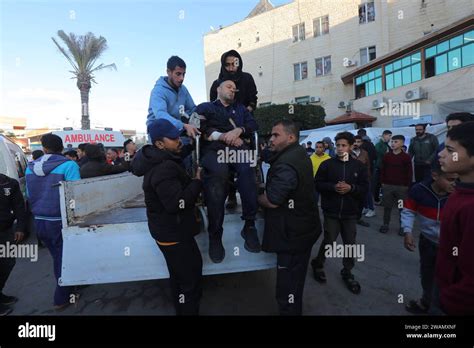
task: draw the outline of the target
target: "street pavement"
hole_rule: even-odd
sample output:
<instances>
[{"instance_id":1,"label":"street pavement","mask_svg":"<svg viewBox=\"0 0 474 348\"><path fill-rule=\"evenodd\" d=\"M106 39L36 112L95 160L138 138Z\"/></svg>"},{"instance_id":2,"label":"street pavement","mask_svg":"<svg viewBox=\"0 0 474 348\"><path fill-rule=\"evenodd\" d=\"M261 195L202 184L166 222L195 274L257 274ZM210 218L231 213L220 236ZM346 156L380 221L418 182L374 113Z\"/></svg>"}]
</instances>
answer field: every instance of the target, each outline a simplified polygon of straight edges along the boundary
<instances>
[{"instance_id":1,"label":"street pavement","mask_svg":"<svg viewBox=\"0 0 474 348\"><path fill-rule=\"evenodd\" d=\"M356 263L353 273L361 285L362 291L357 295L350 292L341 279L342 258L327 258L325 268L328 281L325 285L315 281L309 265L304 293L303 315L408 315L403 306L409 300L421 296L421 287L419 277L419 252L409 252L403 246L403 237L398 235L398 219L394 212L389 233L385 234L378 233L384 208L376 206L376 217L363 219L371 224L370 228L357 225L357 242L364 245L365 257L364 261ZM52 300L55 284L51 257L46 248L41 248L37 262L32 262L28 259L19 259L4 289L5 294L19 296L19 301L13 306L14 310L11 315L160 315L175 315L170 296L168 280L158 280L92 285L79 290L80 296L75 303L60 313L54 312ZM276 270L270 270L205 276L203 280L203 297L201 303L200 315L278 315L275 294ZM316 256L322 239L322 235L313 248L312 257ZM338 243L342 242L339 236Z\"/></svg>"}]
</instances>

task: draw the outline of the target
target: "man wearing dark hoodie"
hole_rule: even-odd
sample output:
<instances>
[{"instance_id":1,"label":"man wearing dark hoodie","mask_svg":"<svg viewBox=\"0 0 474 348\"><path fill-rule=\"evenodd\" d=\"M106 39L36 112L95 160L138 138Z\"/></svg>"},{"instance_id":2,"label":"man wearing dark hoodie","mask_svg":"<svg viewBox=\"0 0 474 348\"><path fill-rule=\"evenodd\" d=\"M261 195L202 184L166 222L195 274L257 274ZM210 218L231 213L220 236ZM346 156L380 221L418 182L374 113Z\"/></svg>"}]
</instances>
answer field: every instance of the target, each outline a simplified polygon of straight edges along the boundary
<instances>
[{"instance_id":1,"label":"man wearing dark hoodie","mask_svg":"<svg viewBox=\"0 0 474 348\"><path fill-rule=\"evenodd\" d=\"M137 176L144 176L143 185L149 229L152 236L165 257L170 277L173 301L178 315L198 315L201 294L202 262L201 254L194 237L199 231L199 225L195 213L195 205L202 188L199 168L194 179L190 178L185 169L182 158L191 150L192 145L187 145L183 147L179 137L179 131L167 120L161 119L151 123L147 128L153 143L145 146L137 152L132 163L132 173Z\"/></svg>"},{"instance_id":2,"label":"man wearing dark hoodie","mask_svg":"<svg viewBox=\"0 0 474 348\"><path fill-rule=\"evenodd\" d=\"M27 215L25 208L25 204L18 181L0 173L0 244L6 249L10 248L8 244L20 243L23 239L25 234ZM9 313L13 310L8 305L17 302L18 298L5 295L2 291L7 280L15 264L15 258L11 257L0 257L0 317ZM13 226L15 219L17 222L14 234L13 232Z\"/></svg>"},{"instance_id":3,"label":"man wearing dark hoodie","mask_svg":"<svg viewBox=\"0 0 474 348\"><path fill-rule=\"evenodd\" d=\"M217 89L219 85L219 81L232 80L236 86L235 101L244 105L251 114L256 109L257 103L257 90L254 79L251 74L243 71L243 62L239 53L233 49L224 53L221 57L221 69L218 78L213 83L210 89L210 101L213 102L218 98ZM229 196L227 206L228 209L234 209L237 205L236 192L236 187L234 183L234 173L232 171L229 176L229 181L231 184L229 188Z\"/></svg>"},{"instance_id":4,"label":"man wearing dark hoodie","mask_svg":"<svg viewBox=\"0 0 474 348\"><path fill-rule=\"evenodd\" d=\"M89 178L101 176L121 173L127 171L129 168L129 163L131 162L124 161L118 165L114 165L107 163L105 154L102 150L100 146L95 144L87 144L85 149L85 153L88 159L88 161L80 168L80 172L81 178Z\"/></svg>"},{"instance_id":5,"label":"man wearing dark hoodie","mask_svg":"<svg viewBox=\"0 0 474 348\"><path fill-rule=\"evenodd\" d=\"M61 154L63 150L63 143L59 136L51 134L46 134L41 138L41 142L45 155L34 161L29 163L26 172L26 180L28 197L34 217L35 229L38 237L48 249L52 256L56 281L58 281L61 275L62 261L62 223L60 207L59 186L59 181L71 181L80 180L79 167L77 163L68 159ZM57 310L62 310L70 304L71 287L63 287L57 284L54 296L54 308Z\"/></svg>"}]
</instances>

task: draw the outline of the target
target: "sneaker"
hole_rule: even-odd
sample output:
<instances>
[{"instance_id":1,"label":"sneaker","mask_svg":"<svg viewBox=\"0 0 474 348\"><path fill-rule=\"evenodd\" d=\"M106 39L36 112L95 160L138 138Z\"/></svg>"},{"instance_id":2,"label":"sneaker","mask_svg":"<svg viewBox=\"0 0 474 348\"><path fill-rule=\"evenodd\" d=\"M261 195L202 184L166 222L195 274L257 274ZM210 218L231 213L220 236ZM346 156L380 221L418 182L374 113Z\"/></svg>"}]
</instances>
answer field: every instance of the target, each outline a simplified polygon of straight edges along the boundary
<instances>
[{"instance_id":1,"label":"sneaker","mask_svg":"<svg viewBox=\"0 0 474 348\"><path fill-rule=\"evenodd\" d=\"M16 303L18 300L18 298L14 296L8 296L2 293L0 293L0 304L5 305L10 305Z\"/></svg>"},{"instance_id":2,"label":"sneaker","mask_svg":"<svg viewBox=\"0 0 474 348\"><path fill-rule=\"evenodd\" d=\"M380 233L387 233L389 230L389 226L387 225L382 225L379 230Z\"/></svg>"},{"instance_id":3,"label":"sneaker","mask_svg":"<svg viewBox=\"0 0 474 348\"><path fill-rule=\"evenodd\" d=\"M365 227L370 227L370 224L366 222L361 219L360 218L357 222L357 224Z\"/></svg>"},{"instance_id":4,"label":"sneaker","mask_svg":"<svg viewBox=\"0 0 474 348\"><path fill-rule=\"evenodd\" d=\"M225 250L222 243L222 241L219 237L219 239L210 239L209 242L209 256L213 263L218 263L222 262L225 257Z\"/></svg>"},{"instance_id":5,"label":"sneaker","mask_svg":"<svg viewBox=\"0 0 474 348\"><path fill-rule=\"evenodd\" d=\"M368 208L364 208L362 212L362 215L364 215L370 210Z\"/></svg>"},{"instance_id":6,"label":"sneaker","mask_svg":"<svg viewBox=\"0 0 474 348\"><path fill-rule=\"evenodd\" d=\"M2 304L0 304L0 316L5 316L12 312L13 310L13 309L6 305Z\"/></svg>"},{"instance_id":7,"label":"sneaker","mask_svg":"<svg viewBox=\"0 0 474 348\"><path fill-rule=\"evenodd\" d=\"M245 240L244 248L248 251L254 253L259 253L261 250L261 246L258 237L257 233L257 229L253 226L244 226L244 227L241 232L241 235Z\"/></svg>"},{"instance_id":8,"label":"sneaker","mask_svg":"<svg viewBox=\"0 0 474 348\"><path fill-rule=\"evenodd\" d=\"M376 216L376 214L374 210L368 209L365 215L365 217L369 218L372 217Z\"/></svg>"}]
</instances>

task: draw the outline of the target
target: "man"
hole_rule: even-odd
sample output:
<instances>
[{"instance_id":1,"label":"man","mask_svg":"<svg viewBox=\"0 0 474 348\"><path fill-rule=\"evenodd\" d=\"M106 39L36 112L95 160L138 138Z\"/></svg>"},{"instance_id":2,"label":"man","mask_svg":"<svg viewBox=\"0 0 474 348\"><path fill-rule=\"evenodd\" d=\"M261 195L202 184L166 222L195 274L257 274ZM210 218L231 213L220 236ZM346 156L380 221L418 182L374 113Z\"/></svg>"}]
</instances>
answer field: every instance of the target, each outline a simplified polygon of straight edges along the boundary
<instances>
[{"instance_id":1,"label":"man","mask_svg":"<svg viewBox=\"0 0 474 348\"><path fill-rule=\"evenodd\" d=\"M242 59L239 53L233 49L221 55L221 69L218 78L213 83L210 89L210 101L212 102L217 99L217 90L219 81L227 80L231 80L236 84L235 101L244 105L249 112L253 113L257 105L257 90L252 74L242 71L243 65ZM237 204L236 193L236 187L234 178L235 174L231 171L229 175L229 180L230 184L229 189L229 194L226 208L231 210L236 208Z\"/></svg>"},{"instance_id":2,"label":"man","mask_svg":"<svg viewBox=\"0 0 474 348\"><path fill-rule=\"evenodd\" d=\"M88 159L85 153L85 148L88 143L81 143L80 145L79 143L77 150L76 149L79 160L78 159L78 164L81 168L88 160Z\"/></svg>"},{"instance_id":3,"label":"man","mask_svg":"<svg viewBox=\"0 0 474 348\"><path fill-rule=\"evenodd\" d=\"M60 181L71 181L80 180L79 167L75 162L67 159L61 154L63 150L63 143L59 136L51 134L46 134L41 139L41 143L45 154L39 159L29 163L26 172L26 180L28 196L31 209L35 219L35 229L37 236L49 250L53 259L55 277L57 282L61 276L62 262L62 222L60 209L59 184ZM70 299L71 291L70 287L64 287L57 284L54 296L54 309L61 310L67 307L70 303Z\"/></svg>"},{"instance_id":4,"label":"man","mask_svg":"<svg viewBox=\"0 0 474 348\"><path fill-rule=\"evenodd\" d=\"M243 62L239 53L235 50L231 50L224 53L221 57L221 68L219 76L213 83L210 90L210 101L212 102L217 99L217 90L220 81L227 80L232 80L236 86L235 101L241 103L247 108L249 112L253 112L256 108L257 102L257 90L254 79L251 74L242 71L243 67Z\"/></svg>"},{"instance_id":5,"label":"man","mask_svg":"<svg viewBox=\"0 0 474 348\"><path fill-rule=\"evenodd\" d=\"M457 126L448 131L444 150L438 155L442 170L447 173L457 173L459 177L455 190L450 196L444 207L443 218L441 222L440 238L436 264L436 277L439 288L439 304L442 311L449 315L474 315L474 235L473 231L474 219L474 122L466 122L461 126Z\"/></svg>"},{"instance_id":6,"label":"man","mask_svg":"<svg viewBox=\"0 0 474 348\"><path fill-rule=\"evenodd\" d=\"M0 245L6 250L10 249L10 246L16 243L20 243L24 239L27 216L24 199L18 182L14 179L0 173ZM0 259L0 316L8 314L13 310L8 306L18 301L18 298L6 295L2 292L6 282L15 264L15 258L3 255ZM17 222L15 232L13 232L13 226L15 219Z\"/></svg>"},{"instance_id":7,"label":"man","mask_svg":"<svg viewBox=\"0 0 474 348\"><path fill-rule=\"evenodd\" d=\"M343 132L336 135L336 145L337 157L326 161L321 164L315 179L316 189L321 192L322 200L322 208L324 216L324 238L316 258L312 260L313 275L317 281L323 283L327 281L324 269L325 258L327 254L335 255L334 244L339 234L341 235L345 251L347 246L356 248L356 222L359 216L360 206L360 201L368 191L368 177L367 168L359 161L352 158L350 154L355 137L349 132ZM361 289L360 284L355 280L351 272L355 264L355 255L345 253L343 260L343 267L341 275L348 289L355 294L359 294Z\"/></svg>"},{"instance_id":8,"label":"man","mask_svg":"<svg viewBox=\"0 0 474 348\"><path fill-rule=\"evenodd\" d=\"M199 132L195 126L188 124L182 122L181 118L185 113L190 115L194 109L195 105L193 100L187 89L183 84L186 72L186 64L179 56L171 56L167 63L167 76L161 76L156 83L151 93L147 119L147 126L155 120L163 118L172 123L180 132L185 131L188 136L194 138Z\"/></svg>"},{"instance_id":9,"label":"man","mask_svg":"<svg viewBox=\"0 0 474 348\"><path fill-rule=\"evenodd\" d=\"M137 154L132 164L132 173L138 176L144 176L143 184L149 229L152 236L165 258L170 276L173 300L177 315L198 315L202 289L201 285L202 273L202 257L194 237L199 231L199 225L195 213L195 205L202 188L199 168L196 174L196 178L192 179L187 175L183 165L183 147L179 137L180 133L168 120L160 119L149 124L148 130L153 144L144 146Z\"/></svg>"},{"instance_id":10,"label":"man","mask_svg":"<svg viewBox=\"0 0 474 348\"><path fill-rule=\"evenodd\" d=\"M337 155L336 154L334 147L334 144L331 139L330 137L324 137L322 141L325 147L325 153L329 155L332 159L333 158Z\"/></svg>"},{"instance_id":11,"label":"man","mask_svg":"<svg viewBox=\"0 0 474 348\"><path fill-rule=\"evenodd\" d=\"M299 131L296 125L291 121L279 121L273 125L270 141L270 147L273 154L268 161L271 165L267 178L265 190L258 195L258 202L265 210L265 228L262 247L265 252L277 252L277 272L276 297L281 315L302 315L303 293L308 263L312 247L321 233L321 229L318 209L314 197L314 186L311 162L308 158L304 149L298 143Z\"/></svg>"},{"instance_id":12,"label":"man","mask_svg":"<svg viewBox=\"0 0 474 348\"><path fill-rule=\"evenodd\" d=\"M36 150L32 152L32 158L33 160L37 160L39 158L44 155L43 151L41 150Z\"/></svg>"},{"instance_id":13,"label":"man","mask_svg":"<svg viewBox=\"0 0 474 348\"><path fill-rule=\"evenodd\" d=\"M426 124L419 124L415 126L416 137L411 139L408 152L414 159L415 180L417 183L429 177L431 170L431 163L436 157L439 144L436 136L426 132Z\"/></svg>"},{"instance_id":14,"label":"man","mask_svg":"<svg viewBox=\"0 0 474 348\"><path fill-rule=\"evenodd\" d=\"M370 188L371 172L371 168L370 159L368 154L365 150L361 148L363 143L362 138L359 134L354 137L354 142L352 152L349 154L355 159L360 161L363 163L367 170L369 182L369 187L366 196L361 199L360 204L360 214L356 224L366 227L370 227L370 224L363 220L362 219L362 215L367 213L368 210L374 211L374 206L369 207L365 205L367 200L367 195L371 196Z\"/></svg>"},{"instance_id":15,"label":"man","mask_svg":"<svg viewBox=\"0 0 474 348\"><path fill-rule=\"evenodd\" d=\"M134 157L137 151L137 146L133 141L132 139L127 139L124 143L123 150L124 148L124 160L127 161L131 161Z\"/></svg>"},{"instance_id":16,"label":"man","mask_svg":"<svg viewBox=\"0 0 474 348\"><path fill-rule=\"evenodd\" d=\"M68 159L76 162L77 164L78 160L78 156L76 151L74 150L69 150L64 153L64 156Z\"/></svg>"},{"instance_id":17,"label":"man","mask_svg":"<svg viewBox=\"0 0 474 348\"><path fill-rule=\"evenodd\" d=\"M130 162L124 162L117 165L114 165L107 163L105 155L100 146L95 144L87 144L85 151L88 160L89 161L80 168L80 174L81 178L89 178L107 175L111 175L121 173L127 171L129 167Z\"/></svg>"},{"instance_id":18,"label":"man","mask_svg":"<svg viewBox=\"0 0 474 348\"><path fill-rule=\"evenodd\" d=\"M310 141L309 140L306 144L306 152L308 156L311 156L315 151L312 147L312 142Z\"/></svg>"},{"instance_id":19,"label":"man","mask_svg":"<svg viewBox=\"0 0 474 348\"><path fill-rule=\"evenodd\" d=\"M112 165L118 165L122 163L122 159L120 157L119 151L115 148L109 148L106 153L107 164L108 163Z\"/></svg>"},{"instance_id":20,"label":"man","mask_svg":"<svg viewBox=\"0 0 474 348\"><path fill-rule=\"evenodd\" d=\"M360 148L364 150L368 153L370 161L370 167L372 171L374 170L375 162L377 158L377 152L374 145L371 140L367 135L367 131L364 129L359 129L357 133L358 135L362 137L363 142Z\"/></svg>"},{"instance_id":21,"label":"man","mask_svg":"<svg viewBox=\"0 0 474 348\"><path fill-rule=\"evenodd\" d=\"M384 130L381 138L375 146L377 156L375 166L374 177L373 181L374 193L374 200L376 203L380 203L380 195L381 183L380 179L381 171L382 160L385 154L391 151L389 144L392 134L391 130Z\"/></svg>"},{"instance_id":22,"label":"man","mask_svg":"<svg viewBox=\"0 0 474 348\"><path fill-rule=\"evenodd\" d=\"M318 141L315 146L316 146L316 149L314 154L310 156L311 162L312 162L313 172L313 178L314 178L322 162L323 162L331 158L328 154L324 152L325 149L324 144L322 141ZM316 195L316 201L318 204L319 200L319 193L316 189L315 191Z\"/></svg>"},{"instance_id":23,"label":"man","mask_svg":"<svg viewBox=\"0 0 474 348\"><path fill-rule=\"evenodd\" d=\"M209 217L209 256L213 262L218 263L224 259L225 251L222 242L224 211L224 206L228 189L227 185L229 170L233 169L237 174L237 185L242 202L242 219L246 221L241 234L245 241L244 247L247 251L258 253L261 249L255 226L255 218L257 211L257 196L255 171L249 160L237 161L222 155L234 153L234 159L239 153L248 154L247 158L255 157L255 153L243 139L248 138L257 130L257 125L251 113L241 103L234 103L236 85L231 79L220 83L217 90L218 100L198 105L196 112L206 118L200 122L203 135L202 157L201 162L204 169L204 195ZM254 163L258 160L254 158Z\"/></svg>"}]
</instances>

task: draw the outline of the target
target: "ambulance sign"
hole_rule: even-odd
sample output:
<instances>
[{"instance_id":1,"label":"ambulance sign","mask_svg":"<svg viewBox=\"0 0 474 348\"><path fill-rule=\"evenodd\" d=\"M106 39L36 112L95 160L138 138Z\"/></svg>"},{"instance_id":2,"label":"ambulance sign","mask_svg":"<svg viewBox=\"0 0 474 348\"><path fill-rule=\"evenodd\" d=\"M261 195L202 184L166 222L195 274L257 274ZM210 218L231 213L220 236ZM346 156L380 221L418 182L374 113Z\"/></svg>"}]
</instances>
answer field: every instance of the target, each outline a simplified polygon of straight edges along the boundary
<instances>
[{"instance_id":1,"label":"ambulance sign","mask_svg":"<svg viewBox=\"0 0 474 348\"><path fill-rule=\"evenodd\" d=\"M79 144L84 143L90 143L94 144L101 143L106 147L122 147L125 140L125 138L121 132L115 131L89 130L76 130L72 131L56 131L52 133L62 138L65 149L71 144L73 148L77 148Z\"/></svg>"}]
</instances>

